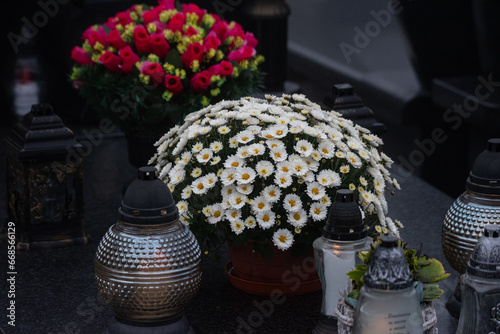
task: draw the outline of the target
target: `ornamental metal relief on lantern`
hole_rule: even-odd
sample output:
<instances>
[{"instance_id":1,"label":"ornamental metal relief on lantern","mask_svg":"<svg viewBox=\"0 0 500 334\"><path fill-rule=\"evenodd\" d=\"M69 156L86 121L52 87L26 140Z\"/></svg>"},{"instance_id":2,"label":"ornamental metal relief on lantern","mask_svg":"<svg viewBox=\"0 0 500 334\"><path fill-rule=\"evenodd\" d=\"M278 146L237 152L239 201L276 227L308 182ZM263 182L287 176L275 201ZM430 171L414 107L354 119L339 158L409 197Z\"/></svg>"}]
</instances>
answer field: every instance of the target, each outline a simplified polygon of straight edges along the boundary
<instances>
[{"instance_id":1,"label":"ornamental metal relief on lantern","mask_svg":"<svg viewBox=\"0 0 500 334\"><path fill-rule=\"evenodd\" d=\"M466 190L451 206L445 216L442 228L442 246L446 258L453 268L462 274L466 271L468 260L487 223L500 224L500 138L488 139L487 148L475 160L466 183Z\"/></svg>"},{"instance_id":2,"label":"ornamental metal relief on lantern","mask_svg":"<svg viewBox=\"0 0 500 334\"><path fill-rule=\"evenodd\" d=\"M358 259L357 252L370 249L371 238L367 237L367 230L363 220L361 210L355 201L353 191L346 189L342 189L336 192L336 199L330 210L327 223L323 231L323 235L313 242L315 262L322 284L323 295L320 320L313 331L314 334L333 333L337 325L335 310L339 300L345 290L349 290L349 280L347 274L350 270L354 270Z\"/></svg>"},{"instance_id":3,"label":"ornamental metal relief on lantern","mask_svg":"<svg viewBox=\"0 0 500 334\"><path fill-rule=\"evenodd\" d=\"M185 307L197 292L201 281L201 251L197 240L188 228L179 221L178 209L166 184L158 178L156 168L148 166L139 168L137 177L127 188L118 212L118 221L108 230L99 244L95 259L95 273L97 288L100 295L112 308L115 314L115 318L108 328L108 334L172 333L181 334L190 334L194 333L183 313Z\"/></svg>"},{"instance_id":4,"label":"ornamental metal relief on lantern","mask_svg":"<svg viewBox=\"0 0 500 334\"><path fill-rule=\"evenodd\" d=\"M12 128L10 133L3 141L2 145L6 153L6 174L8 219L15 222L17 249L30 249L44 247L56 247L74 244L87 244L88 238L84 230L83 207L83 171L81 159L68 159L70 153L78 150L81 146L75 139L72 131L66 127L48 104L38 104L32 106L31 111L24 116L23 120Z\"/></svg>"},{"instance_id":5,"label":"ornamental metal relief on lantern","mask_svg":"<svg viewBox=\"0 0 500 334\"><path fill-rule=\"evenodd\" d=\"M479 239L475 248L469 260L466 273L461 276L460 281L462 301L459 322L456 334L469 334L498 333L500 329L500 313L499 309L500 305L500 225L489 224L485 226L483 236Z\"/></svg>"}]
</instances>

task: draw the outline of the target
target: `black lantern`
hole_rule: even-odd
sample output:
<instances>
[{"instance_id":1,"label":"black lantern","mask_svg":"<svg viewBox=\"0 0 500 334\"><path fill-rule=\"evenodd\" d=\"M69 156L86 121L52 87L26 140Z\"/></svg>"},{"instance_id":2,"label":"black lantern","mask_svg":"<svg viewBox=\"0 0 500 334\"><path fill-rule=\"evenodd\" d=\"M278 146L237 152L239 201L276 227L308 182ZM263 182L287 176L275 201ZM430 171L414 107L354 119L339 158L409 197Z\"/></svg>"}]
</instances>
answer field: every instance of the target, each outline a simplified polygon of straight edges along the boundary
<instances>
[{"instance_id":1,"label":"black lantern","mask_svg":"<svg viewBox=\"0 0 500 334\"><path fill-rule=\"evenodd\" d=\"M81 146L75 139L72 131L66 127L48 104L32 105L32 111L26 115L21 122L16 124L9 135L4 139L3 146L6 152L7 199L9 220L15 222L16 226L17 249L28 249L44 247L56 247L74 244L85 244L88 240L83 227L83 169L80 160L69 154L78 150Z\"/></svg>"}]
</instances>

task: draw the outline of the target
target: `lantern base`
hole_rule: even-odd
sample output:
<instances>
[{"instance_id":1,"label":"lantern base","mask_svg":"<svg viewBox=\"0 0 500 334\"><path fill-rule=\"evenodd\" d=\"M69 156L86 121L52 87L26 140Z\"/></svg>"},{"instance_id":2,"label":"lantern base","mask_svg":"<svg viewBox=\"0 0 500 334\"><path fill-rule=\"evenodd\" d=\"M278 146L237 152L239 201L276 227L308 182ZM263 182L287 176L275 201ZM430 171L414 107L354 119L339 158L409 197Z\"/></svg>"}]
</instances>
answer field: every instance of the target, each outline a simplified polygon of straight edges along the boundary
<instances>
[{"instance_id":1,"label":"lantern base","mask_svg":"<svg viewBox=\"0 0 500 334\"><path fill-rule=\"evenodd\" d=\"M88 244L89 240L89 236L84 236L80 237L76 237L72 238L55 240L45 241L35 241L29 242L19 241L16 245L16 249L22 251L26 250L26 251L34 249L49 248L53 248L66 247L76 245L84 245Z\"/></svg>"},{"instance_id":2,"label":"lantern base","mask_svg":"<svg viewBox=\"0 0 500 334\"><path fill-rule=\"evenodd\" d=\"M337 333L337 318L333 317L334 316L328 317L322 314L316 326L311 333L316 334L322 334Z\"/></svg>"},{"instance_id":3,"label":"lantern base","mask_svg":"<svg viewBox=\"0 0 500 334\"><path fill-rule=\"evenodd\" d=\"M162 334L166 333L173 334L196 334L189 324L184 314L179 314L181 315L168 320L160 322L137 322L115 317L108 327L107 331L103 334Z\"/></svg>"}]
</instances>

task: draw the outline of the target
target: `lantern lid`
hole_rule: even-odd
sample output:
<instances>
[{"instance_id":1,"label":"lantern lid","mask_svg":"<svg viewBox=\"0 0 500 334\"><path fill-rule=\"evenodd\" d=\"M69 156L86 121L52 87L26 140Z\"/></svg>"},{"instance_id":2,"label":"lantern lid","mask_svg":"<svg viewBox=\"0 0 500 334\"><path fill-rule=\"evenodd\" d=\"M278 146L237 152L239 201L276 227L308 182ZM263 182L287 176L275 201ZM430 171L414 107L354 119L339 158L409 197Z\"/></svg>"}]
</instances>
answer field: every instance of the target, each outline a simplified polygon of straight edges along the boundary
<instances>
[{"instance_id":1,"label":"lantern lid","mask_svg":"<svg viewBox=\"0 0 500 334\"><path fill-rule=\"evenodd\" d=\"M323 231L323 237L331 240L348 241L360 240L367 236L367 232L360 209L356 202L354 200L354 192L348 189L337 190L335 203L331 206L326 225Z\"/></svg>"},{"instance_id":2,"label":"lantern lid","mask_svg":"<svg viewBox=\"0 0 500 334\"><path fill-rule=\"evenodd\" d=\"M483 236L479 239L469 260L468 264L467 273L474 276L491 279L500 279L500 226L495 224L487 224L484 229Z\"/></svg>"},{"instance_id":3,"label":"lantern lid","mask_svg":"<svg viewBox=\"0 0 500 334\"><path fill-rule=\"evenodd\" d=\"M466 182L466 186L468 190L480 193L487 194L500 195L500 138L493 138L488 140L487 145L487 149L482 152L475 160L469 176Z\"/></svg>"},{"instance_id":4,"label":"lantern lid","mask_svg":"<svg viewBox=\"0 0 500 334\"><path fill-rule=\"evenodd\" d=\"M55 114L52 107L48 104L35 104L29 113L24 116L22 122L15 124L10 133L4 140L4 147L8 153L15 156L20 159L47 158L56 155L67 154L69 149L74 149L82 147L75 139L72 130L65 126L60 117Z\"/></svg>"},{"instance_id":5,"label":"lantern lid","mask_svg":"<svg viewBox=\"0 0 500 334\"><path fill-rule=\"evenodd\" d=\"M157 177L157 171L155 167L151 166L145 166L138 169L138 177L127 188L119 209L119 219L127 223L142 224L160 224L173 222L177 220L179 216L177 207L174 201L171 193L168 187L162 180Z\"/></svg>"},{"instance_id":6,"label":"lantern lid","mask_svg":"<svg viewBox=\"0 0 500 334\"><path fill-rule=\"evenodd\" d=\"M404 251L398 244L398 238L391 236L383 236L381 239L381 244L373 250L368 267L364 277L364 284L368 287L383 290L401 290L412 286L413 282L413 278L406 259Z\"/></svg>"}]
</instances>

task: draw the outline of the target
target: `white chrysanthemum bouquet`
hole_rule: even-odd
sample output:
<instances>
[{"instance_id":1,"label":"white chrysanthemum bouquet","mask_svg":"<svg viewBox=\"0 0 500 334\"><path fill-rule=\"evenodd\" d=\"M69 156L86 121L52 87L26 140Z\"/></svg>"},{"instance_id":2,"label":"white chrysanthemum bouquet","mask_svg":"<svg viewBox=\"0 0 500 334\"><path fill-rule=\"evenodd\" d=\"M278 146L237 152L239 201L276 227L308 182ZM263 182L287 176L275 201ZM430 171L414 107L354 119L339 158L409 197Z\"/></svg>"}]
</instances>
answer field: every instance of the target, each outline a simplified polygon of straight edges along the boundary
<instances>
[{"instance_id":1,"label":"white chrysanthemum bouquet","mask_svg":"<svg viewBox=\"0 0 500 334\"><path fill-rule=\"evenodd\" d=\"M391 188L399 188L397 181L392 179L388 170L392 160L379 150L382 140L367 130L341 117L339 113L325 111L300 94L280 97L268 96L264 99L246 98L235 101L223 101L187 115L184 125L174 127L157 142L158 152L149 162L158 168L161 177L168 185L177 203L182 220L206 246L215 247L226 240L236 245L250 241L272 243L282 251L298 244L310 245L321 233L337 190L347 188L352 190L367 219L371 234L390 233L397 235L401 224L386 216L388 209L384 193Z\"/></svg>"}]
</instances>

